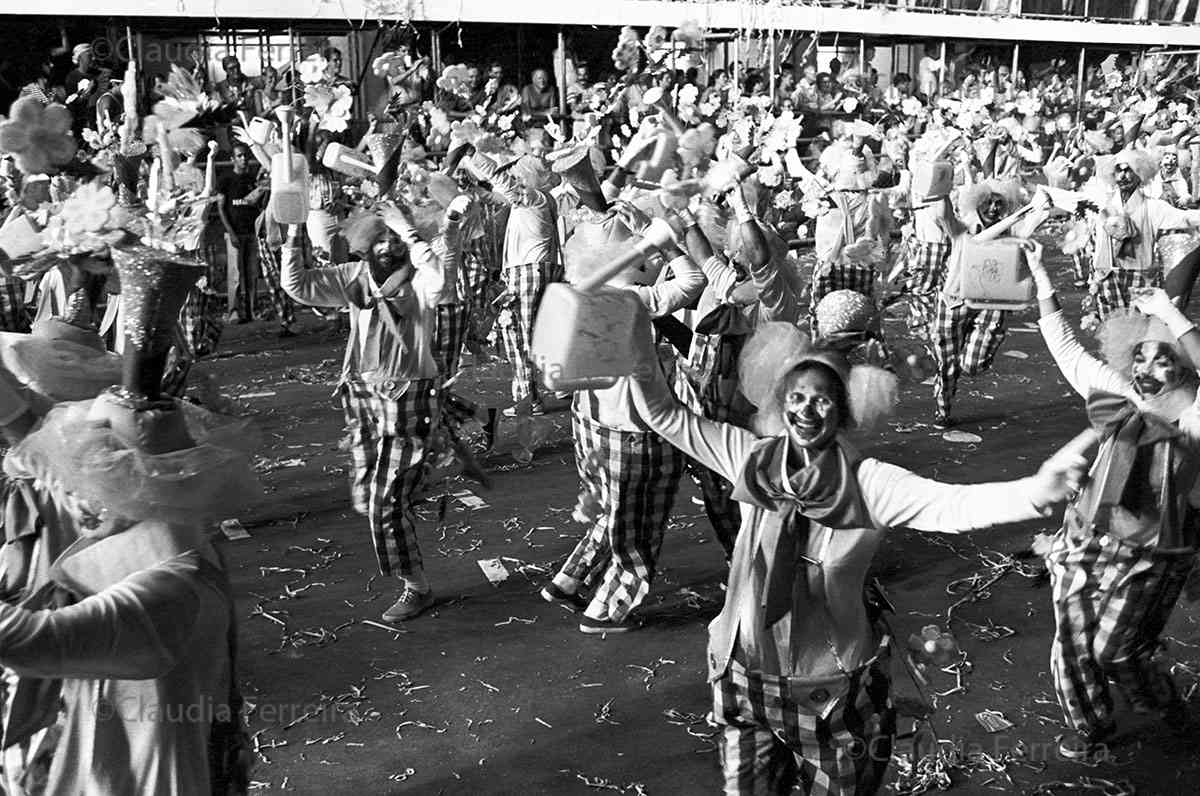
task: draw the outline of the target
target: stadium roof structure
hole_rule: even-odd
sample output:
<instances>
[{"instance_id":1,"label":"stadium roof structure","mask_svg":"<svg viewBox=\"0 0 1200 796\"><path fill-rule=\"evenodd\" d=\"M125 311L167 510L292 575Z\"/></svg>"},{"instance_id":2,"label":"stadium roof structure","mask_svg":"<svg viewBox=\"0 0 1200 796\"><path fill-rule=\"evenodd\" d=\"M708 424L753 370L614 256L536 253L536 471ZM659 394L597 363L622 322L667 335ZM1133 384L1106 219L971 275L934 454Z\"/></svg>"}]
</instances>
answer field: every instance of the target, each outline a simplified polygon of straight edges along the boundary
<instances>
[{"instance_id":1,"label":"stadium roof structure","mask_svg":"<svg viewBox=\"0 0 1200 796\"><path fill-rule=\"evenodd\" d=\"M1200 25L1165 24L1011 17L880 8L833 8L804 4L719 0L597 0L591 3L566 3L561 0L516 0L507 3L494 0L97 0L87 6L87 16L225 20L290 20L295 23L344 22L359 26L377 21L508 23L581 26L676 26L690 19L711 30L789 30L852 34L883 38L945 39L1084 44L1104 42L1108 47L1126 45L1138 48L1200 46ZM5 14L77 16L82 9L78 0L5 0L1 8Z\"/></svg>"}]
</instances>

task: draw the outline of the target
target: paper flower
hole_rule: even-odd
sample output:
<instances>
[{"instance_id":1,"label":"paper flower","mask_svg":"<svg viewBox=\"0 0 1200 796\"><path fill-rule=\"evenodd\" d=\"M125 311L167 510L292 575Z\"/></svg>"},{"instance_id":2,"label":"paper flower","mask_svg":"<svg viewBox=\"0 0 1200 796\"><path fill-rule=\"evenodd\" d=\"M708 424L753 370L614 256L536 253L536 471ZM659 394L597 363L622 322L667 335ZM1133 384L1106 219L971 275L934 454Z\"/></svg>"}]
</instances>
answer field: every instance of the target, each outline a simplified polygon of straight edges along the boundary
<instances>
[{"instance_id":1,"label":"paper flower","mask_svg":"<svg viewBox=\"0 0 1200 796\"><path fill-rule=\"evenodd\" d=\"M471 89L468 68L465 64L455 64L444 68L443 72L436 82L438 88L450 94L466 97L470 95Z\"/></svg>"},{"instance_id":2,"label":"paper flower","mask_svg":"<svg viewBox=\"0 0 1200 796\"><path fill-rule=\"evenodd\" d=\"M322 114L318 129L326 130L332 132L339 132L347 130L353 98L350 87L346 85L337 85L332 88L330 103Z\"/></svg>"},{"instance_id":3,"label":"paper flower","mask_svg":"<svg viewBox=\"0 0 1200 796\"><path fill-rule=\"evenodd\" d=\"M328 60L318 53L310 56L302 61L299 66L299 72L301 81L306 84L311 85L321 83L327 80L326 70L328 66Z\"/></svg>"},{"instance_id":4,"label":"paper flower","mask_svg":"<svg viewBox=\"0 0 1200 796\"><path fill-rule=\"evenodd\" d=\"M619 35L617 45L612 54L613 63L620 71L632 71L637 68L639 60L641 44L637 32L631 27L623 27Z\"/></svg>"},{"instance_id":5,"label":"paper flower","mask_svg":"<svg viewBox=\"0 0 1200 796\"><path fill-rule=\"evenodd\" d=\"M22 97L11 105L11 118L0 126L0 151L13 154L18 167L27 175L56 172L58 168L70 162L76 154L77 145L71 131L72 117L69 110L64 106L56 104L45 106L31 97Z\"/></svg>"},{"instance_id":6,"label":"paper flower","mask_svg":"<svg viewBox=\"0 0 1200 796\"><path fill-rule=\"evenodd\" d=\"M914 97L907 97L900 103L901 111L904 115L915 118L925 114L925 108L921 101Z\"/></svg>"},{"instance_id":7,"label":"paper flower","mask_svg":"<svg viewBox=\"0 0 1200 796\"><path fill-rule=\"evenodd\" d=\"M843 112L850 113L854 112L858 106L858 99L853 97L847 97L841 104Z\"/></svg>"},{"instance_id":8,"label":"paper flower","mask_svg":"<svg viewBox=\"0 0 1200 796\"><path fill-rule=\"evenodd\" d=\"M673 32L671 37L673 41L679 42L688 48L700 48L703 44L704 34L696 20L686 20Z\"/></svg>"},{"instance_id":9,"label":"paper flower","mask_svg":"<svg viewBox=\"0 0 1200 796\"><path fill-rule=\"evenodd\" d=\"M372 63L372 71L378 77L393 77L398 75L403 72L406 66L402 53L394 52L387 52L376 58Z\"/></svg>"},{"instance_id":10,"label":"paper flower","mask_svg":"<svg viewBox=\"0 0 1200 796\"><path fill-rule=\"evenodd\" d=\"M62 205L60 215L69 233L97 232L103 229L109 217L109 212L116 204L116 197L110 187L89 183L78 188Z\"/></svg>"},{"instance_id":11,"label":"paper flower","mask_svg":"<svg viewBox=\"0 0 1200 796\"><path fill-rule=\"evenodd\" d=\"M699 95L699 90L694 84L688 83L680 88L677 95L678 103L682 106L694 105Z\"/></svg>"}]
</instances>

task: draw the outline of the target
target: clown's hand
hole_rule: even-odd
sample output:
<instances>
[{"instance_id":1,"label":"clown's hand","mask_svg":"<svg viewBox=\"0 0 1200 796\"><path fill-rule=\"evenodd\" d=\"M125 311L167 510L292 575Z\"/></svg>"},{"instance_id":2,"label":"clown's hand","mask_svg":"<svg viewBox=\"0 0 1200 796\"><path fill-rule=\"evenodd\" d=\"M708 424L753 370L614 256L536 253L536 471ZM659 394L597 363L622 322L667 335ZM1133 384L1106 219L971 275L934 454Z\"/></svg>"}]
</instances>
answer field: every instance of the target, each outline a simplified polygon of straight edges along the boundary
<instances>
[{"instance_id":1,"label":"clown's hand","mask_svg":"<svg viewBox=\"0 0 1200 796\"><path fill-rule=\"evenodd\" d=\"M1182 312L1162 288L1146 288L1135 292L1133 304L1135 308L1144 313L1156 317L1163 322L1174 337L1179 338L1186 334L1194 329L1194 325Z\"/></svg>"},{"instance_id":2,"label":"clown's hand","mask_svg":"<svg viewBox=\"0 0 1200 796\"><path fill-rule=\"evenodd\" d=\"M1037 508L1048 514L1051 507L1070 499L1078 492L1086 476L1089 464L1084 456L1064 450L1055 454L1044 462L1037 473L1029 480L1031 488L1030 499Z\"/></svg>"},{"instance_id":3,"label":"clown's hand","mask_svg":"<svg viewBox=\"0 0 1200 796\"><path fill-rule=\"evenodd\" d=\"M381 217L387 227L407 242L411 243L419 238L409 207L396 204L389 203L382 206Z\"/></svg>"},{"instance_id":4,"label":"clown's hand","mask_svg":"<svg viewBox=\"0 0 1200 796\"><path fill-rule=\"evenodd\" d=\"M458 194L447 206L446 212L448 217L452 219L456 219L460 218L467 213L471 206L472 202L472 197L467 194Z\"/></svg>"},{"instance_id":5,"label":"clown's hand","mask_svg":"<svg viewBox=\"0 0 1200 796\"><path fill-rule=\"evenodd\" d=\"M1023 240L1022 247L1026 253L1026 262L1033 277L1039 301L1052 298L1055 293L1054 285L1043 263L1043 246L1034 239Z\"/></svg>"}]
</instances>

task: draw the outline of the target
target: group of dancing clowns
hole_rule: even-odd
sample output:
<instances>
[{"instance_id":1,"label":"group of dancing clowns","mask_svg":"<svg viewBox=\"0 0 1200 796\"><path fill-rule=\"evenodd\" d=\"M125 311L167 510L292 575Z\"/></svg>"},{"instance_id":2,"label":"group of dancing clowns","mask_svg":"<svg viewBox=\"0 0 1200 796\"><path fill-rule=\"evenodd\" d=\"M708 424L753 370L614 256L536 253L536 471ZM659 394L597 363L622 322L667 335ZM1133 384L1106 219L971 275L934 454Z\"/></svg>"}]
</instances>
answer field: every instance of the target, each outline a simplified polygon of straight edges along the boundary
<instances>
[{"instance_id":1,"label":"group of dancing clowns","mask_svg":"<svg viewBox=\"0 0 1200 796\"><path fill-rule=\"evenodd\" d=\"M804 179L817 203L815 269L803 275L780 232L761 219L770 195L754 172L779 157L760 140L724 136L700 158L678 158L689 129L649 95L647 113L610 168L586 136L545 152L517 151L483 132L455 136L441 166L419 170L400 164L401 136L372 140L356 169L358 208L339 226L277 187L270 219L281 227L279 286L295 303L347 312L350 326L338 390L351 440L353 507L365 517L381 573L396 583L386 622L411 622L434 604L415 507L437 458L450 449L471 460L461 429L476 421L492 439L498 415L453 392L464 347L490 332L493 271L507 290L498 328L513 369L513 416L543 412L556 392L569 393L585 532L540 597L576 610L583 634L631 632L654 578L664 533L684 472L696 479L729 571L724 607L710 626L707 665L726 793L869 794L881 788L895 730L886 599L866 578L889 527L953 534L1047 516L1065 502L1067 515L1047 554L1055 616L1051 669L1068 728L1060 751L1081 760L1114 735L1114 685L1139 708L1184 726L1186 706L1154 653L1197 553L1200 419L1195 408L1200 335L1173 299L1189 295L1196 264L1185 258L1164 277L1153 247L1158 233L1200 226L1200 214L1145 195L1153 153L1131 148L1097 161L1092 184L1054 193L983 174L973 141L951 126L931 130L885 181L869 124L847 124ZM244 425L163 393L169 360L180 355L179 317L204 272L186 251L195 207L210 198L164 178L179 154L171 137L123 132L120 146L151 151L148 181L111 189L78 165L60 109L17 105L0 139L27 177L50 173L58 193L40 232L18 213L0 231L6 275L59 273L67 295L60 313L0 340L0 419L6 439L0 662L5 667L4 776L6 793L223 793L246 788L232 597L222 561L210 542L211 521L254 493ZM871 435L925 355L900 356L880 332L881 267L892 255L914 329L932 353L936 421L949 425L957 380L987 368L1004 336L1005 312L971 305L965 285L971 247L1013 238L1035 283L1042 334L1062 373L1086 401L1085 434L1022 480L965 485L939 483L870 456ZM1098 276L1103 362L1086 353L1061 309L1033 232L1058 210L1087 228L1081 246ZM537 326L605 328L623 366L585 384L546 378L551 366L588 370L589 363L538 361ZM110 352L96 330L102 302L119 307L121 354ZM291 151L287 114L270 139L255 140L264 158ZM921 160L948 164L950 179L914 178ZM898 245L890 234L897 207L912 215ZM587 318L599 306L625 315Z\"/></svg>"}]
</instances>

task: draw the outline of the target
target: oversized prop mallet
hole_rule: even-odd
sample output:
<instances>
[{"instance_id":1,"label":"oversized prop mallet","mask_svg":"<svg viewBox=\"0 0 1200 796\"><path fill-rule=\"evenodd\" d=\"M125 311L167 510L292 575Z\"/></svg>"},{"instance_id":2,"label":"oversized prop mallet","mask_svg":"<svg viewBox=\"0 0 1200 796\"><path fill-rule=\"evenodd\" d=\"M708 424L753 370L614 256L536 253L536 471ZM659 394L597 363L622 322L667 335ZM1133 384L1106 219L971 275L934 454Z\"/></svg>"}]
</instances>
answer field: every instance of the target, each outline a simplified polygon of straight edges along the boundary
<instances>
[{"instance_id":1,"label":"oversized prop mallet","mask_svg":"<svg viewBox=\"0 0 1200 796\"><path fill-rule=\"evenodd\" d=\"M671 227L662 219L653 219L640 239L625 252L574 285L555 283L547 285L533 332L531 354L546 387L556 391L605 388L613 386L619 378L631 375L636 358L636 321L642 300L631 290L605 287L606 283L628 268L633 267L653 250L667 245L675 238Z\"/></svg>"},{"instance_id":2,"label":"oversized prop mallet","mask_svg":"<svg viewBox=\"0 0 1200 796\"><path fill-rule=\"evenodd\" d=\"M402 148L398 146L383 164L376 165L363 157L362 153L336 142L326 144L322 160L325 167L342 174L357 178L377 181L382 193L389 191L395 180Z\"/></svg>"},{"instance_id":3,"label":"oversized prop mallet","mask_svg":"<svg viewBox=\"0 0 1200 796\"><path fill-rule=\"evenodd\" d=\"M272 156L271 191L268 208L270 214L279 224L305 224L309 212L308 169L305 157L293 151L292 140L292 129L295 111L287 105L277 108L276 113L282 125L283 151Z\"/></svg>"}]
</instances>

